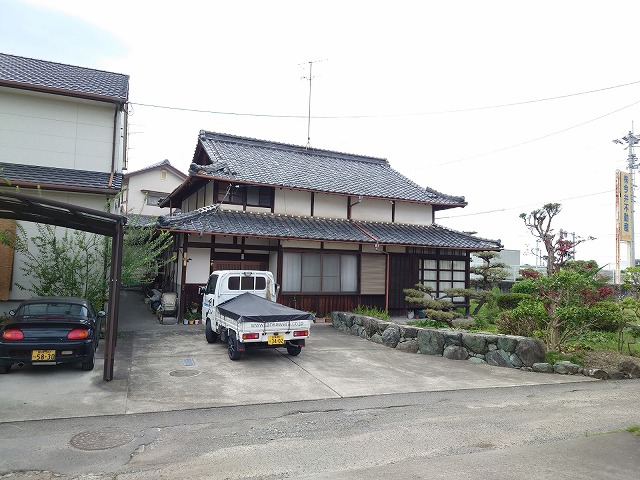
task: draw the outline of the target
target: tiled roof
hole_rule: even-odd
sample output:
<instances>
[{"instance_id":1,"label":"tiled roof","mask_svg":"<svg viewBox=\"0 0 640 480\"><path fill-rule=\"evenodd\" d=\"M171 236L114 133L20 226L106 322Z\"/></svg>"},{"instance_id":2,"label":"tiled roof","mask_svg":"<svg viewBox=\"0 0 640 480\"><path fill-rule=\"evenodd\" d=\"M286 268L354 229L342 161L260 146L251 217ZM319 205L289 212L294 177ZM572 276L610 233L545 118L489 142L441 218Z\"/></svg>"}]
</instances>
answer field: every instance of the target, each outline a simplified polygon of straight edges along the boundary
<instances>
[{"instance_id":1,"label":"tiled roof","mask_svg":"<svg viewBox=\"0 0 640 480\"><path fill-rule=\"evenodd\" d=\"M112 191L117 192L122 188L122 173L115 174L110 185L110 173L50 167L17 164L0 162L0 178L7 178L12 184L23 185L38 185L42 187L81 191L86 190Z\"/></svg>"},{"instance_id":2,"label":"tiled roof","mask_svg":"<svg viewBox=\"0 0 640 480\"><path fill-rule=\"evenodd\" d=\"M357 221L359 225L374 236L382 244L392 244L422 246L438 248L482 249L487 250L502 248L500 240L492 240L480 238L433 224L427 226L423 225L389 223L381 222L367 222Z\"/></svg>"},{"instance_id":3,"label":"tiled roof","mask_svg":"<svg viewBox=\"0 0 640 480\"><path fill-rule=\"evenodd\" d=\"M213 234L222 234L258 237L318 240L346 242L353 242L372 243L372 239L347 220L300 217L284 215L252 213L239 211L220 210L213 207L204 207L195 211L179 215L159 217L158 227L166 229Z\"/></svg>"},{"instance_id":4,"label":"tiled roof","mask_svg":"<svg viewBox=\"0 0 640 480\"><path fill-rule=\"evenodd\" d=\"M120 74L41 60L0 53L0 85L18 87L63 94L102 99L110 101L124 102L128 101L129 75Z\"/></svg>"},{"instance_id":5,"label":"tiled roof","mask_svg":"<svg viewBox=\"0 0 640 480\"><path fill-rule=\"evenodd\" d=\"M155 169L164 168L170 170L175 174L184 180L187 178L187 175L172 166L169 160L165 158L165 160L150 165L141 169L129 172L124 174L125 178L142 173L150 171Z\"/></svg>"},{"instance_id":6,"label":"tiled roof","mask_svg":"<svg viewBox=\"0 0 640 480\"><path fill-rule=\"evenodd\" d=\"M365 244L396 245L405 245L440 248L453 248L475 250L494 250L503 248L499 241L482 239L436 225L424 226L401 224L353 221L351 220L255 213L239 211L222 210L215 207L205 207L185 214L158 217L158 226L166 230L211 234L220 234L283 239L299 239L320 241L352 242Z\"/></svg>"},{"instance_id":7,"label":"tiled roof","mask_svg":"<svg viewBox=\"0 0 640 480\"><path fill-rule=\"evenodd\" d=\"M445 206L466 206L464 197L446 195L429 188L422 187L390 167L387 159L317 149L210 132L200 131L199 141L211 161L211 165L191 165L190 173L207 175L222 179L241 182L357 196L421 202Z\"/></svg>"}]
</instances>

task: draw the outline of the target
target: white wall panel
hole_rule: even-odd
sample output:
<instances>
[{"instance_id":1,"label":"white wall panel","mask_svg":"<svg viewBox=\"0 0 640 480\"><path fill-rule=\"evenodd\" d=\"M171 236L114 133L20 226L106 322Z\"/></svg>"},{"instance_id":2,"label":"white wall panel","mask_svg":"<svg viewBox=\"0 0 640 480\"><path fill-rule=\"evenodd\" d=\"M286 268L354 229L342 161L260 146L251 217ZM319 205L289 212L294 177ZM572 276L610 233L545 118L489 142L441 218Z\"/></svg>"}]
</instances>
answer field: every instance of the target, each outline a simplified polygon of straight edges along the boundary
<instances>
[{"instance_id":1,"label":"white wall panel","mask_svg":"<svg viewBox=\"0 0 640 480\"><path fill-rule=\"evenodd\" d=\"M347 219L347 207L348 197L344 196L316 193L314 196L314 216L326 218L334 218Z\"/></svg>"},{"instance_id":2,"label":"white wall panel","mask_svg":"<svg viewBox=\"0 0 640 480\"><path fill-rule=\"evenodd\" d=\"M311 216L311 193L307 192L284 189L276 189L275 193L274 212L281 214L305 216Z\"/></svg>"},{"instance_id":3,"label":"white wall panel","mask_svg":"<svg viewBox=\"0 0 640 480\"><path fill-rule=\"evenodd\" d=\"M431 205L417 204L419 203L401 202L397 201L395 204L395 223L404 223L422 225L428 225L432 224L432 209Z\"/></svg>"},{"instance_id":4,"label":"white wall panel","mask_svg":"<svg viewBox=\"0 0 640 480\"><path fill-rule=\"evenodd\" d=\"M353 220L374 221L391 222L392 218L392 204L387 200L382 200L363 198L361 202L351 207L351 217Z\"/></svg>"}]
</instances>

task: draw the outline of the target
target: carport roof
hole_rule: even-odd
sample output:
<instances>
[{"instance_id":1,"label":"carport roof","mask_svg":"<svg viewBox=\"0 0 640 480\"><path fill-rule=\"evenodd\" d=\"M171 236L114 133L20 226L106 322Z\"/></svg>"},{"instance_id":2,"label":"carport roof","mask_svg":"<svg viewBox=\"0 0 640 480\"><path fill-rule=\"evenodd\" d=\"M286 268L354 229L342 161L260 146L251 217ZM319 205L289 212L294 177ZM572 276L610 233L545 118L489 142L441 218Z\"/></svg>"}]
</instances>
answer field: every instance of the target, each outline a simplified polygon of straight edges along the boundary
<instances>
[{"instance_id":1,"label":"carport roof","mask_svg":"<svg viewBox=\"0 0 640 480\"><path fill-rule=\"evenodd\" d=\"M473 236L433 224L428 226L379 222L368 222L343 219L334 219L225 210L214 207L204 207L192 212L171 216L159 217L157 226L162 229L178 232L189 232L203 234L231 235L278 239L289 239L387 245L396 245L477 250L501 250L502 246L499 240L489 240Z\"/></svg>"},{"instance_id":2,"label":"carport roof","mask_svg":"<svg viewBox=\"0 0 640 480\"><path fill-rule=\"evenodd\" d=\"M8 191L0 189L0 218L7 218L51 225L59 225L74 229L86 231L115 238L118 232L117 224L125 225L127 220L124 216L96 210L37 196Z\"/></svg>"}]
</instances>

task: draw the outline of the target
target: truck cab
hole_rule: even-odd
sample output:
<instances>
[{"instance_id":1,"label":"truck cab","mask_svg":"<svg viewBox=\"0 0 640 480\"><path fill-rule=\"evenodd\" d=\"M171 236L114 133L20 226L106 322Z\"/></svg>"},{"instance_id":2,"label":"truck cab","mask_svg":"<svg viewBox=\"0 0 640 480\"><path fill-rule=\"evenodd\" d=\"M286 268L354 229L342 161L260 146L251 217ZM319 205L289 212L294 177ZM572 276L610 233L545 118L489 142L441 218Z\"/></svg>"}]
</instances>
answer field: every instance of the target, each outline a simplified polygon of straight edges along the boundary
<instances>
[{"instance_id":1,"label":"truck cab","mask_svg":"<svg viewBox=\"0 0 640 480\"><path fill-rule=\"evenodd\" d=\"M268 271L263 271L249 270L245 271L237 270L225 270L212 272L205 287L200 287L199 292L203 296L202 309L202 319L204 324L207 318L212 318L214 310L218 305L239 295L248 292L271 301L275 301L277 293L275 280L272 273Z\"/></svg>"}]
</instances>

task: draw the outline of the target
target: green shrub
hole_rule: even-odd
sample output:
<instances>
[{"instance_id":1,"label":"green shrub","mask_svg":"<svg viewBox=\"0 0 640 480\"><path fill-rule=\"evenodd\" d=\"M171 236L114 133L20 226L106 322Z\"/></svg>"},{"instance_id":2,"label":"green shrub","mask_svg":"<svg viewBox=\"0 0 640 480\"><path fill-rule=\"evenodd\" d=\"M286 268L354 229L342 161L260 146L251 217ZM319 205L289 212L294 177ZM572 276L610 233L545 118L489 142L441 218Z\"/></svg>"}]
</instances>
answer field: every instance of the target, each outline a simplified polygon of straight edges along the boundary
<instances>
[{"instance_id":1,"label":"green shrub","mask_svg":"<svg viewBox=\"0 0 640 480\"><path fill-rule=\"evenodd\" d=\"M596 323L590 328L613 332L618 330L623 319L622 312L618 304L612 301L600 301L590 307L590 312Z\"/></svg>"},{"instance_id":2,"label":"green shrub","mask_svg":"<svg viewBox=\"0 0 640 480\"><path fill-rule=\"evenodd\" d=\"M526 293L506 293L498 296L496 300L498 307L502 310L511 310L517 307L521 301L525 300L530 298L530 295Z\"/></svg>"},{"instance_id":3,"label":"green shrub","mask_svg":"<svg viewBox=\"0 0 640 480\"><path fill-rule=\"evenodd\" d=\"M449 328L449 327L448 323L443 322L435 320L425 319L423 320L416 321L410 322L407 323L410 325L420 327L443 328Z\"/></svg>"},{"instance_id":4,"label":"green shrub","mask_svg":"<svg viewBox=\"0 0 640 480\"><path fill-rule=\"evenodd\" d=\"M376 307L372 307L359 305L353 309L353 312L359 314L377 318L385 320L388 320L390 317L387 311L380 309Z\"/></svg>"},{"instance_id":5,"label":"green shrub","mask_svg":"<svg viewBox=\"0 0 640 480\"><path fill-rule=\"evenodd\" d=\"M496 321L496 326L498 333L509 335L524 336L529 337L534 336L534 333L537 329L537 321L534 317L528 316L524 316L517 318L512 315L511 312L503 312Z\"/></svg>"}]
</instances>

